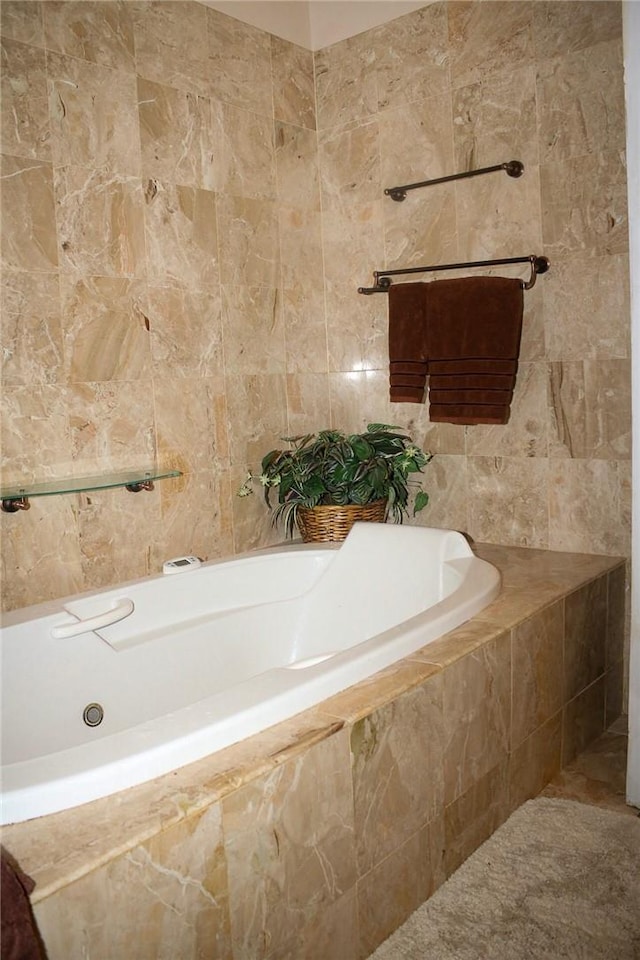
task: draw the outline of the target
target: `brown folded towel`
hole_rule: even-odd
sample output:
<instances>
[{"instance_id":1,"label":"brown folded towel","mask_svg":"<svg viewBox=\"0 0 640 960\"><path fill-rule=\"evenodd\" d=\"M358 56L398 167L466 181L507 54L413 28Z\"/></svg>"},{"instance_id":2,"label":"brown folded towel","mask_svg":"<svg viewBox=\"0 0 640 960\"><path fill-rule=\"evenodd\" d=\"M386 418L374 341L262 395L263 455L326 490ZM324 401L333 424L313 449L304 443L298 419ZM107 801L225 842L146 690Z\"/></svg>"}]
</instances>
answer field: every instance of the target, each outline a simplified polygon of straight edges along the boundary
<instances>
[{"instance_id":1,"label":"brown folded towel","mask_svg":"<svg viewBox=\"0 0 640 960\"><path fill-rule=\"evenodd\" d=\"M489 424L507 424L509 417L510 409L509 405L455 404L431 404L429 410L429 417L432 422L443 422L466 425Z\"/></svg>"},{"instance_id":2,"label":"brown folded towel","mask_svg":"<svg viewBox=\"0 0 640 960\"><path fill-rule=\"evenodd\" d=\"M467 374L441 375L431 374L429 382L431 390L437 389L450 390L488 389L493 390L513 390L515 383L515 375L487 374Z\"/></svg>"},{"instance_id":3,"label":"brown folded towel","mask_svg":"<svg viewBox=\"0 0 640 960\"><path fill-rule=\"evenodd\" d=\"M420 282L392 285L389 289L389 367L390 377L399 374L408 373L418 378L411 386L390 382L390 401L395 402L422 402L426 383L426 376L428 368L425 337L426 331L426 313L425 284Z\"/></svg>"},{"instance_id":4,"label":"brown folded towel","mask_svg":"<svg viewBox=\"0 0 640 960\"><path fill-rule=\"evenodd\" d=\"M0 863L1 871L0 882L2 960L46 960L46 953L40 937L32 911L29 896L35 885L34 881L24 873L11 855L3 849L0 852Z\"/></svg>"},{"instance_id":5,"label":"brown folded towel","mask_svg":"<svg viewBox=\"0 0 640 960\"><path fill-rule=\"evenodd\" d=\"M427 349L431 378L429 415L432 421L470 424L489 423L504 423L508 422L513 384L506 390L490 388L484 378L497 375L515 378L521 340L523 307L523 288L520 280L496 277L472 277L460 279L437 281L426 285ZM443 390L439 388L438 378L463 375L465 382Z\"/></svg>"},{"instance_id":6,"label":"brown folded towel","mask_svg":"<svg viewBox=\"0 0 640 960\"><path fill-rule=\"evenodd\" d=\"M390 398L392 402L415 402L422 403L424 396L424 378L411 377L410 375L397 375L391 374L390 379Z\"/></svg>"},{"instance_id":7,"label":"brown folded towel","mask_svg":"<svg viewBox=\"0 0 640 960\"><path fill-rule=\"evenodd\" d=\"M426 361L408 361L390 361L390 372L398 374L425 375L427 365Z\"/></svg>"},{"instance_id":8,"label":"brown folded towel","mask_svg":"<svg viewBox=\"0 0 640 960\"><path fill-rule=\"evenodd\" d=\"M461 359L429 360L429 373L433 375L473 375L477 374L486 375L490 374L511 375L516 376L518 364L517 358L513 360L497 359L479 359L459 358Z\"/></svg>"},{"instance_id":9,"label":"brown folded towel","mask_svg":"<svg viewBox=\"0 0 640 960\"><path fill-rule=\"evenodd\" d=\"M512 396L512 391L492 390L444 390L434 389L430 383L429 394L430 405L439 404L447 404L500 405L509 406Z\"/></svg>"},{"instance_id":10,"label":"brown folded towel","mask_svg":"<svg viewBox=\"0 0 640 960\"><path fill-rule=\"evenodd\" d=\"M401 374L391 373L389 378L391 386L409 386L422 387L424 390L424 378L410 374Z\"/></svg>"},{"instance_id":11,"label":"brown folded towel","mask_svg":"<svg viewBox=\"0 0 640 960\"><path fill-rule=\"evenodd\" d=\"M390 401L395 403L406 402L423 403L425 389L424 385L419 386L401 385L390 385Z\"/></svg>"},{"instance_id":12,"label":"brown folded towel","mask_svg":"<svg viewBox=\"0 0 640 960\"><path fill-rule=\"evenodd\" d=\"M518 359L522 329L523 291L521 280L496 277L468 277L460 279L438 281L427 284L427 315L428 325L427 344L429 360L507 359L512 361Z\"/></svg>"},{"instance_id":13,"label":"brown folded towel","mask_svg":"<svg viewBox=\"0 0 640 960\"><path fill-rule=\"evenodd\" d=\"M390 400L394 402L422 402L427 373L430 374L430 416L433 421L463 423L506 423L517 370L522 327L523 291L521 280L495 277L471 277L462 279L392 285L389 289L389 356Z\"/></svg>"}]
</instances>

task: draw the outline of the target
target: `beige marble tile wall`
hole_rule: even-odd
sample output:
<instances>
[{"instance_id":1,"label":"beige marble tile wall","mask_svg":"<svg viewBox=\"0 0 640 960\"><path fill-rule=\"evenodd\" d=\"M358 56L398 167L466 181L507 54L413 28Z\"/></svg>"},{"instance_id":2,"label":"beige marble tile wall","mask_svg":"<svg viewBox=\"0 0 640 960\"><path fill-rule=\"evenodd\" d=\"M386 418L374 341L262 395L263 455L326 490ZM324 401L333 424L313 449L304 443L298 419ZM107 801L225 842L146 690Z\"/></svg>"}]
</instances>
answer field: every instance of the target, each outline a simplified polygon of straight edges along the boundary
<instances>
[{"instance_id":1,"label":"beige marble tile wall","mask_svg":"<svg viewBox=\"0 0 640 960\"><path fill-rule=\"evenodd\" d=\"M630 369L624 118L620 4L605 2L466 2L436 3L315 54L332 415L336 425L356 428L372 418L408 426L419 441L438 455L429 468L430 508L420 515L420 522L466 530L479 541L626 555L630 544ZM510 422L505 426L430 425L426 406L387 403L387 297L354 296L354 286L371 284L374 269L544 253L552 267L528 294L520 366ZM511 160L524 162L525 175L517 180L500 173L413 191L402 204L383 196L384 188ZM527 269L501 268L504 274L528 276Z\"/></svg>"},{"instance_id":2,"label":"beige marble tile wall","mask_svg":"<svg viewBox=\"0 0 640 960\"><path fill-rule=\"evenodd\" d=\"M161 559L184 551L213 556L264 543L274 536L259 497L238 501L233 493L247 463L255 465L278 436L327 424L355 430L373 419L401 424L437 456L428 469L432 503L420 522L466 530L479 541L629 555L630 472L629 317L620 3L611 2L439 2L321 51L314 55L194 3L5 2L3 9L4 125L4 457L7 475L80 473L151 458L186 471L184 480L159 484L153 495L117 493L34 501L30 515L2 516L5 606L14 606L156 570ZM527 295L521 363L510 423L502 427L430 425L426 406L387 402L387 297L356 294L377 268L517 255L547 254L552 268ZM383 187L513 158L526 164L521 180L497 174L413 192L400 205L383 196Z\"/></svg>"},{"instance_id":3,"label":"beige marble tile wall","mask_svg":"<svg viewBox=\"0 0 640 960\"><path fill-rule=\"evenodd\" d=\"M158 571L162 559L187 552L213 558L268 540L272 533L258 498L234 516L234 491L247 468L284 433L328 420L312 53L193 2L45 2L2 2L2 482L98 474L154 462L184 471L181 480L158 483L153 493L107 492L32 500L30 512L2 516L3 607L9 608ZM315 389L316 374L324 375L325 390Z\"/></svg>"}]
</instances>

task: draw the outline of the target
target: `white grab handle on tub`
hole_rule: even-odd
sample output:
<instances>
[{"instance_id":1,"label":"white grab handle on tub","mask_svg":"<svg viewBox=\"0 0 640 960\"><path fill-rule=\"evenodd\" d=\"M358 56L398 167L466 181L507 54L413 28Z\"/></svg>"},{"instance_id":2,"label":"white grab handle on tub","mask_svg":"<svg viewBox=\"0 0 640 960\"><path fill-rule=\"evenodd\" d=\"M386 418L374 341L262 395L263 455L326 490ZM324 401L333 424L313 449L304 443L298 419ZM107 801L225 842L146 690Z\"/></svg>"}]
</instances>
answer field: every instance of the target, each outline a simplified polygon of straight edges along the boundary
<instances>
[{"instance_id":1,"label":"white grab handle on tub","mask_svg":"<svg viewBox=\"0 0 640 960\"><path fill-rule=\"evenodd\" d=\"M98 615L51 628L51 636L55 639L62 639L74 637L82 633L91 631L105 627L118 622L131 614L134 609L134 602L129 599L124 599L115 603L110 610Z\"/></svg>"}]
</instances>

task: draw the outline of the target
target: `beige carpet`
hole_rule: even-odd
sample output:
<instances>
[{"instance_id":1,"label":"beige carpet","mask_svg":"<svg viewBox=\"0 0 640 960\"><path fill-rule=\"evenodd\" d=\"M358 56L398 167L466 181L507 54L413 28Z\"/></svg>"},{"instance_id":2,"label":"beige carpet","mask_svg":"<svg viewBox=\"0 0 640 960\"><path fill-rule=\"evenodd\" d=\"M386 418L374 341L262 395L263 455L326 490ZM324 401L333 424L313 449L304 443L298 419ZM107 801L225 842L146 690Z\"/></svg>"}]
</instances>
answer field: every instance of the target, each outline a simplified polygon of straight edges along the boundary
<instances>
[{"instance_id":1,"label":"beige carpet","mask_svg":"<svg viewBox=\"0 0 640 960\"><path fill-rule=\"evenodd\" d=\"M540 798L527 802L459 868L451 878L370 956L373 960L566 960L640 960L640 818L570 801Z\"/></svg>"}]
</instances>

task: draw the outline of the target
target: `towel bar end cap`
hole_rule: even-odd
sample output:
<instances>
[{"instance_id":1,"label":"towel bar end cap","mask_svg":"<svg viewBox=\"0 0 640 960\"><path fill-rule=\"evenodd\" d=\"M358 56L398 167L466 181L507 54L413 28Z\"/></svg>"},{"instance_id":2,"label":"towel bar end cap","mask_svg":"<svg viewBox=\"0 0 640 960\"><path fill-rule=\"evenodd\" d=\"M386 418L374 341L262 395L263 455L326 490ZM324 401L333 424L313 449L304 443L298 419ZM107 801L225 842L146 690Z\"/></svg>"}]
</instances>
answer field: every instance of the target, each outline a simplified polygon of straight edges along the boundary
<instances>
[{"instance_id":1,"label":"towel bar end cap","mask_svg":"<svg viewBox=\"0 0 640 960\"><path fill-rule=\"evenodd\" d=\"M504 168L509 177L518 178L524 173L524 166L522 162L517 160L512 160L504 164Z\"/></svg>"},{"instance_id":2,"label":"towel bar end cap","mask_svg":"<svg viewBox=\"0 0 640 960\"><path fill-rule=\"evenodd\" d=\"M10 513L18 512L20 510L29 510L31 506L28 496L20 496L22 497L2 498L2 511Z\"/></svg>"},{"instance_id":3,"label":"towel bar end cap","mask_svg":"<svg viewBox=\"0 0 640 960\"><path fill-rule=\"evenodd\" d=\"M386 188L384 191L385 195L390 196L394 201L399 202L404 201L407 195L407 191L402 188L394 187L396 188Z\"/></svg>"}]
</instances>

